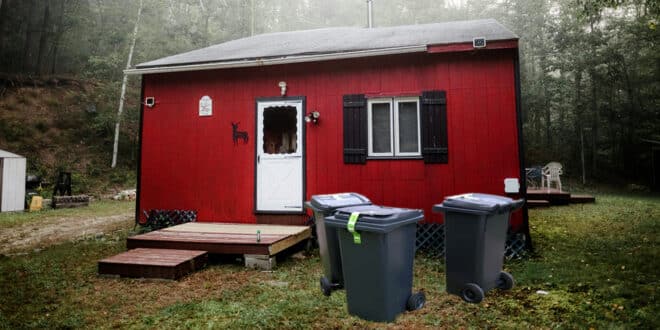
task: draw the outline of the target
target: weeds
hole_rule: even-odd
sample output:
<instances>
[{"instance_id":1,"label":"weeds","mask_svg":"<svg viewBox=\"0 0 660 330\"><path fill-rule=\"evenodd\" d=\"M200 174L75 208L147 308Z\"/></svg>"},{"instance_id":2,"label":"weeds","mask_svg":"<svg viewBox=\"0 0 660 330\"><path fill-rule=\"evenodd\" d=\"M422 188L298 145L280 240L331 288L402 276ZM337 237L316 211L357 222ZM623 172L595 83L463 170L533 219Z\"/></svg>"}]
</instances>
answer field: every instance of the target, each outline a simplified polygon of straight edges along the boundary
<instances>
[{"instance_id":1,"label":"weeds","mask_svg":"<svg viewBox=\"0 0 660 330\"><path fill-rule=\"evenodd\" d=\"M329 298L322 295L318 287L318 278L322 271L317 253L304 259L286 258L272 273L244 269L240 263L216 263L177 282L96 277L96 262L100 259L124 251L124 239L131 233L128 227L120 233L52 247L39 253L0 259L0 327L91 328L131 327L135 328L381 328L387 325L365 321L346 314L345 292L337 291ZM657 288L659 283L657 274L660 218L660 199L609 195L598 197L598 204L548 208L530 211L532 231L536 252L531 258L506 263L505 268L515 276L517 284L511 291L490 291L480 305L467 304L444 291L444 266L441 259L418 255L415 262L414 290L424 289L427 296L427 304L422 310L401 314L394 325L403 328L437 327L460 328L591 328L659 328Z\"/></svg>"},{"instance_id":2,"label":"weeds","mask_svg":"<svg viewBox=\"0 0 660 330\"><path fill-rule=\"evenodd\" d=\"M0 229L6 229L25 224L40 222L46 222L57 219L66 218L99 217L120 214L134 211L135 207L134 203L111 201L106 201L91 202L88 207L81 208L53 209L45 209L35 212L8 212L0 213Z\"/></svg>"}]
</instances>

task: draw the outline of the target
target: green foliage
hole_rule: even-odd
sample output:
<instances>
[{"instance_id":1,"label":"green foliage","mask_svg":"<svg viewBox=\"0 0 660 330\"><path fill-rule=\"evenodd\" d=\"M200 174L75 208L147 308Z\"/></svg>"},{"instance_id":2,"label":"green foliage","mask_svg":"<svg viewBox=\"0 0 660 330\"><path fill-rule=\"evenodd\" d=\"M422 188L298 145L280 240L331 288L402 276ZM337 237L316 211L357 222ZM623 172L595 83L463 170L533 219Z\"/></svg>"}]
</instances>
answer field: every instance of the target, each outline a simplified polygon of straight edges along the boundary
<instances>
[{"instance_id":1,"label":"green foliage","mask_svg":"<svg viewBox=\"0 0 660 330\"><path fill-rule=\"evenodd\" d=\"M527 166L556 161L564 163L566 176L580 178L583 166L589 181L637 182L647 184L651 163L650 148L642 139L660 140L660 75L657 26L660 15L660 2L649 0L524 0L490 1L374 0L374 22L377 27L494 17L520 36L519 48L521 68L523 123ZM99 82L98 94L88 97L100 110L90 118L88 128L77 137L93 135L100 138L99 149L110 150L120 89L139 1L124 0L108 1L63 0L44 1L28 0L24 1L3 1L0 13L0 72L29 74L68 73ZM139 63L255 34L333 26L366 26L366 4L364 0L230 1L223 0L173 1L145 0L142 17L132 64ZM140 89L138 80L132 77L128 90L126 111L121 119L120 164L134 167ZM6 108L12 111L32 106L35 95L21 94ZM76 124L76 120L63 118L58 124L68 128ZM35 68L39 53L46 57L41 68ZM8 128L9 136L23 138L23 133ZM48 4L52 19L46 23L43 14ZM39 49L42 36L45 49Z\"/></svg>"},{"instance_id":2,"label":"green foliage","mask_svg":"<svg viewBox=\"0 0 660 330\"><path fill-rule=\"evenodd\" d=\"M88 60L87 64L83 71L87 77L92 78L106 77L111 78L118 79L119 74L121 71L117 68L121 68L123 60L120 54L116 53L112 53L108 55L96 56L91 56Z\"/></svg>"},{"instance_id":3,"label":"green foliage","mask_svg":"<svg viewBox=\"0 0 660 330\"><path fill-rule=\"evenodd\" d=\"M37 327L204 328L368 328L384 326L347 315L345 291L337 291L330 297L323 297L317 283L322 270L317 253L304 259L286 258L272 273L245 269L242 265L229 262L213 263L205 269L176 282L99 278L96 274L97 260L125 251L125 238L132 232L127 228L120 233L51 247L40 252L0 258L0 324L9 328ZM491 290L480 305L467 304L445 292L445 268L440 259L420 255L416 257L413 289L426 291L427 303L423 309L400 315L392 326L403 328L441 327L460 328L659 328L657 291L660 237L660 198L646 196L598 195L596 204L576 205L530 210L530 221L536 253L529 259L507 262L504 267L515 276L517 285L510 291ZM14 226L27 221L40 221L69 216L95 216L88 208L45 211L41 219L34 213L0 214L0 227L9 220ZM96 215L122 213L130 203L103 202Z\"/></svg>"},{"instance_id":4,"label":"green foliage","mask_svg":"<svg viewBox=\"0 0 660 330\"><path fill-rule=\"evenodd\" d=\"M0 132L6 139L10 141L15 140L19 140L28 137L30 134L31 126L30 128L26 127L22 127L21 123L14 121L6 120L8 121L0 121Z\"/></svg>"}]
</instances>

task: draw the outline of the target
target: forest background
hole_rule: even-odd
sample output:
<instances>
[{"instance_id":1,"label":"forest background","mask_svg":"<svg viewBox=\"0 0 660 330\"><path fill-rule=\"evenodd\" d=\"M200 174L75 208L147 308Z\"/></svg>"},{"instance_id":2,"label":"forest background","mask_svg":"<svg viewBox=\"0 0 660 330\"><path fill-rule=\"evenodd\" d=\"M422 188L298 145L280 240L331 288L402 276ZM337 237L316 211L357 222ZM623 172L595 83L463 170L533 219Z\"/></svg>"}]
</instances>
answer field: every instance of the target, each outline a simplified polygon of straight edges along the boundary
<instances>
[{"instance_id":1,"label":"forest background","mask_svg":"<svg viewBox=\"0 0 660 330\"><path fill-rule=\"evenodd\" d=\"M56 170L73 168L80 183L93 177L108 177L117 184L132 184L137 161L140 77L129 77L125 108L121 116L118 168L110 169L114 134L123 75L132 41L136 41L131 65L255 34L336 26L366 26L368 5L363 0L0 0L0 148L29 156L29 172L49 176ZM566 176L578 184L638 185L645 189L652 184L652 149L660 147L660 69L659 32L660 2L649 0L414 0L373 0L375 27L485 18L494 18L520 36L522 107L526 165L542 165L550 161L563 162ZM139 14L138 34L133 34Z\"/></svg>"}]
</instances>

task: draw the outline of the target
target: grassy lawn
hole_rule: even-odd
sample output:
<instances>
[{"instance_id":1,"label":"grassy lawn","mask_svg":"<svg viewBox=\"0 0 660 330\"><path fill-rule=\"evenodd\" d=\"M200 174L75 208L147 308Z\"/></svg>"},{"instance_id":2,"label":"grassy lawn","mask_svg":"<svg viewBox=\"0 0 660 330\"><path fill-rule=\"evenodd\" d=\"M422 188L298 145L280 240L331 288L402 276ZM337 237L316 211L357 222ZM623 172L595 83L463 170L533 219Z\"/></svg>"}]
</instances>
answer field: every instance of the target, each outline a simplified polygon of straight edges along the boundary
<instances>
[{"instance_id":1,"label":"grassy lawn","mask_svg":"<svg viewBox=\"0 0 660 330\"><path fill-rule=\"evenodd\" d=\"M120 233L74 243L57 245L37 253L0 259L0 328L111 328L115 327L146 328L380 328L394 326L404 328L435 327L461 328L470 327L526 328L530 327L595 328L660 328L659 307L657 295L659 260L660 198L647 198L636 196L598 195L598 204L531 210L530 215L536 254L528 259L506 263L505 268L516 277L517 286L508 292L490 291L480 305L468 304L444 292L444 265L439 260L421 255L416 258L414 288L426 290L427 304L422 310L403 314L392 324L371 323L348 315L345 306L345 292L337 291L329 298L322 296L318 286L318 278L322 271L317 253L304 259L287 258L272 273L244 269L240 264L228 262L214 264L177 282L148 280L105 278L96 276L96 261L124 250L129 228Z\"/></svg>"},{"instance_id":2,"label":"grassy lawn","mask_svg":"<svg viewBox=\"0 0 660 330\"><path fill-rule=\"evenodd\" d=\"M122 202L107 200L93 201L88 207L78 208L72 208L58 209L46 208L37 212L10 212L0 213L0 230L37 222L45 222L62 218L75 218L94 217L107 216L125 213L135 212L135 203L129 202Z\"/></svg>"}]
</instances>

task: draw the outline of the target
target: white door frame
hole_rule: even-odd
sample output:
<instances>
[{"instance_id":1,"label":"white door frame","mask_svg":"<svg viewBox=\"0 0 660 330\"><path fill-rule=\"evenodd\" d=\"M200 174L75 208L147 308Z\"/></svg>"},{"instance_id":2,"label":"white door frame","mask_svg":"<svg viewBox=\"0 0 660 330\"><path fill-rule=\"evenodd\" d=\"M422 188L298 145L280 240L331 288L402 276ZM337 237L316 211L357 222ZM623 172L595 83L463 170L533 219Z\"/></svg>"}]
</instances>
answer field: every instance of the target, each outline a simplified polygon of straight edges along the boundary
<instances>
[{"instance_id":1,"label":"white door frame","mask_svg":"<svg viewBox=\"0 0 660 330\"><path fill-rule=\"evenodd\" d=\"M306 186L306 153L305 124L304 117L306 109L306 100L304 96L297 97L265 98L257 98L255 104L255 159L254 212L257 214L300 214L304 213L303 202L304 202ZM266 154L263 151L263 124L259 122L263 119L263 112L267 107L292 106L297 109L296 119L298 128L297 133L297 142L298 146L297 151L293 154L284 154L280 155ZM288 161L293 162L296 160L300 161L299 187L296 186L292 187L296 196L285 205L274 206L265 199L264 195L268 195L264 190L264 180L272 179L272 177L263 175L259 169L263 170L262 161Z\"/></svg>"}]
</instances>

